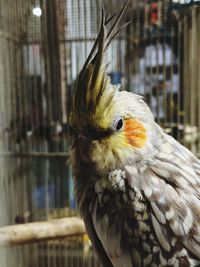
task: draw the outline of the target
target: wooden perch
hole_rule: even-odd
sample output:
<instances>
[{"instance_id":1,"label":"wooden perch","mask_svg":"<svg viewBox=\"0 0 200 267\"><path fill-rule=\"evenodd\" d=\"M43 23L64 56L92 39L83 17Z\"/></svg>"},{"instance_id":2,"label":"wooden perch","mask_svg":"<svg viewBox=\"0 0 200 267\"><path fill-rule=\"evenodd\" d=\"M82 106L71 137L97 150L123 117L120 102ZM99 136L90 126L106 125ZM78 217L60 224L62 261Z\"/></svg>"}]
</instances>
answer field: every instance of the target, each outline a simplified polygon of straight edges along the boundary
<instances>
[{"instance_id":1,"label":"wooden perch","mask_svg":"<svg viewBox=\"0 0 200 267\"><path fill-rule=\"evenodd\" d=\"M81 235L85 233L85 227L83 222L80 218L76 217L69 217L67 218L57 219L48 221L40 222L36 222L17 225L13 225L0 228L0 246L4 246L19 245L30 243L56 239L60 239L77 235Z\"/></svg>"}]
</instances>

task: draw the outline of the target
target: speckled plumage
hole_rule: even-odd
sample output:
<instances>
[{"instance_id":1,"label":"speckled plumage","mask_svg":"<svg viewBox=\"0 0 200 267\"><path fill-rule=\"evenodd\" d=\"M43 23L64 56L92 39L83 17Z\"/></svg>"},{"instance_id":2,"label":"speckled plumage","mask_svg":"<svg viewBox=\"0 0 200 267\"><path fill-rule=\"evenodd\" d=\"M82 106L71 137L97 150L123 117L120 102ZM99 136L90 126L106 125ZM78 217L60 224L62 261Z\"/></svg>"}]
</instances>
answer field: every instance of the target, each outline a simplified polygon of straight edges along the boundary
<instances>
[{"instance_id":1,"label":"speckled plumage","mask_svg":"<svg viewBox=\"0 0 200 267\"><path fill-rule=\"evenodd\" d=\"M116 87L111 85L103 64L103 55L107 46L117 31L116 27L125 7L125 5L121 12L110 20L104 18L104 11L99 35L80 75L71 116L71 125L74 130L74 143L71 157L75 179L75 186L78 204L91 240L104 267L177 266L175 267L200 266L200 161L188 150L171 137L165 134L155 122L151 112L140 96L126 92L119 92ZM116 18L111 31L106 32L106 24Z\"/></svg>"},{"instance_id":2,"label":"speckled plumage","mask_svg":"<svg viewBox=\"0 0 200 267\"><path fill-rule=\"evenodd\" d=\"M159 145L164 147L168 145L167 150L160 153L160 146L157 150L152 161L142 162L135 162L134 165L125 165L123 169L118 169L100 177L94 172L92 177L85 176L85 169L89 169L91 173L91 167L83 166L79 170L82 174L76 184L78 199L84 220L92 222L86 224L89 234L92 228L97 238L93 241L94 247L96 242L101 244L111 262L113 267L124 266L128 267L136 266L199 266L200 262L200 233L199 229L200 215L199 184L200 166L199 161L193 155L174 140L166 135L162 134L163 143Z\"/></svg>"}]
</instances>

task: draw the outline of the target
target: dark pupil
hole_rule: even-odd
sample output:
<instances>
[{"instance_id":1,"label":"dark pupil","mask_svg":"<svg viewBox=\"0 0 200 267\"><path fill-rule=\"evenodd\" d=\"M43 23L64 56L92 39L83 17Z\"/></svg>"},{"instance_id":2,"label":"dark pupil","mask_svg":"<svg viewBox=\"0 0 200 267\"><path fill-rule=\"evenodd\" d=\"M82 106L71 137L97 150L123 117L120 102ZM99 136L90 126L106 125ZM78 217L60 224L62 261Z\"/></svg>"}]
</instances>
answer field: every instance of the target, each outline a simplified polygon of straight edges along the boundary
<instances>
[{"instance_id":1,"label":"dark pupil","mask_svg":"<svg viewBox=\"0 0 200 267\"><path fill-rule=\"evenodd\" d=\"M122 119L120 119L117 124L116 129L116 130L120 130L122 128L123 124L123 123Z\"/></svg>"}]
</instances>

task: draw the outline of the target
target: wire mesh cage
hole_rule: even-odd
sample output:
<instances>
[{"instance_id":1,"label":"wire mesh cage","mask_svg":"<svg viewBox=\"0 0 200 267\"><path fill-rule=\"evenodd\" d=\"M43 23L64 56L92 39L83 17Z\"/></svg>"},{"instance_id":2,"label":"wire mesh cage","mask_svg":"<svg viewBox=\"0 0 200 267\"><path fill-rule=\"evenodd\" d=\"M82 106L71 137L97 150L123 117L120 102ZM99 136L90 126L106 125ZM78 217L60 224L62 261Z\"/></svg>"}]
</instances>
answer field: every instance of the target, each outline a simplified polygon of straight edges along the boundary
<instances>
[{"instance_id":1,"label":"wire mesh cage","mask_svg":"<svg viewBox=\"0 0 200 267\"><path fill-rule=\"evenodd\" d=\"M129 34L131 39L130 46L128 54L136 51L134 59L130 58L130 63L128 62L129 69L134 70L129 72L129 86L136 92L143 95L153 112L156 120L167 132L198 154L198 124L197 120L199 107L198 101L199 87L199 79L197 74L199 70L199 61L194 59L194 54L199 56L199 51L196 46L199 36L199 3L195 4L197 2L175 1L146 1L145 4L135 9L136 25L132 24L132 29ZM194 70L188 69L190 64ZM190 90L191 86L194 89ZM189 77L194 74L195 76Z\"/></svg>"},{"instance_id":2,"label":"wire mesh cage","mask_svg":"<svg viewBox=\"0 0 200 267\"><path fill-rule=\"evenodd\" d=\"M0 226L59 218L76 214L76 204L73 191L73 181L70 168L67 160L69 153L70 142L68 132L68 115L70 110L72 97L76 84L77 76L85 60L96 37L101 17L101 1L82 0L0 0L0 148ZM199 129L200 123L200 69L199 65L200 47L200 7L196 0L179 4L178 1L150 0L137 1L130 0L124 18L124 22L132 20L127 29L122 31L113 42L107 52L108 70L113 84L121 84L122 89L127 89L143 96L151 108L159 124L170 134L186 145L198 155L200 151ZM22 267L27 266L100 266L91 247L90 241L81 236L71 239L65 239L11 248L0 249L0 266L5 267L16 266ZM104 0L105 10L109 13L113 13L126 1L122 0Z\"/></svg>"}]
</instances>

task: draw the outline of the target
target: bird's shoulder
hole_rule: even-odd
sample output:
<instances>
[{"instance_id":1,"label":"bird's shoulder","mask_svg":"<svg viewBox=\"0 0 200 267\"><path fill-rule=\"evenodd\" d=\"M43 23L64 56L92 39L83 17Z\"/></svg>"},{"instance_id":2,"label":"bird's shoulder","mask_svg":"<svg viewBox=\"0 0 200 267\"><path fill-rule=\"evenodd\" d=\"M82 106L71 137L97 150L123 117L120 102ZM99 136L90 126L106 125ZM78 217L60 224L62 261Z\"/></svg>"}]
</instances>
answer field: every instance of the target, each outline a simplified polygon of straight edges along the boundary
<instances>
[{"instance_id":1,"label":"bird's shoulder","mask_svg":"<svg viewBox=\"0 0 200 267\"><path fill-rule=\"evenodd\" d=\"M196 257L200 260L200 163L199 159L183 146L170 136L163 134L162 142L158 143L154 157L148 162L138 164L137 168L130 166L126 166L126 175L130 187L138 187L138 189L143 195L150 206L150 214L153 227L159 241L164 250L170 252L173 246L181 243L185 247ZM172 233L169 238L168 232Z\"/></svg>"}]
</instances>

